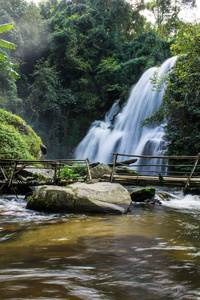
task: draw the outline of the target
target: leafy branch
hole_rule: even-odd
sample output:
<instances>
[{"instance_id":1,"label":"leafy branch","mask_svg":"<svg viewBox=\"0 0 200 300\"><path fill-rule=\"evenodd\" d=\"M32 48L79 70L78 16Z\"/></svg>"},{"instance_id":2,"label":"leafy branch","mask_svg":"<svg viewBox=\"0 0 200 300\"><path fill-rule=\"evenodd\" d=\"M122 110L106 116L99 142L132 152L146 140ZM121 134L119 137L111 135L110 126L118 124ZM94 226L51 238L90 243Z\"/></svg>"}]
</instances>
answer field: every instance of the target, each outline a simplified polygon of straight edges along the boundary
<instances>
[{"instance_id":1,"label":"leafy branch","mask_svg":"<svg viewBox=\"0 0 200 300\"><path fill-rule=\"evenodd\" d=\"M17 63L14 64L14 63L9 62L7 56L3 54L0 54L0 64L3 69L15 79L20 78L20 75L13 69L14 65L16 67L18 67ZM15 50L17 46L14 44L10 42L6 41L2 39L0 39L0 47L8 48L9 49L13 49ZM0 33L2 33L10 30L14 25L14 23L6 23L8 24L4 24L0 25Z\"/></svg>"}]
</instances>

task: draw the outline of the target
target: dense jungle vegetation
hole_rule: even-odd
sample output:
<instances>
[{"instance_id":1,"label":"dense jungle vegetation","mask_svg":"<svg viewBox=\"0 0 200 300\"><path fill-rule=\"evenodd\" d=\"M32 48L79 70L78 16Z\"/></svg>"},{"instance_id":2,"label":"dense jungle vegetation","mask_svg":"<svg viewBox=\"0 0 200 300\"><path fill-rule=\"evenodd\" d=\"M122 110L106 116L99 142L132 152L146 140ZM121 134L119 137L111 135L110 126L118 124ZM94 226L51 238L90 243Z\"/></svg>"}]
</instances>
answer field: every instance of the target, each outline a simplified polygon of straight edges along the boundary
<instances>
[{"instance_id":1,"label":"dense jungle vegetation","mask_svg":"<svg viewBox=\"0 0 200 300\"><path fill-rule=\"evenodd\" d=\"M173 55L181 56L168 80L168 86L162 108L154 117L157 121L167 117L166 138L169 143L168 154L195 154L199 152L200 138L200 90L199 85L200 63L200 24L184 24L179 18L179 11L187 6L195 5L195 0L163 0L146 2L139 0L129 2L122 0L51 0L41 1L40 6L21 0L0 0L0 24L14 23L14 27L10 30L2 33L1 38L16 45L16 50L0 47L0 108L22 117L42 139L43 143L47 146L49 158L65 158L71 156L75 147L86 133L92 121L96 119L102 119L114 102L119 100L122 105L126 100L131 88L137 81L143 72L150 67L161 64L164 60ZM145 9L153 13L155 20L153 24L143 15ZM19 79L12 74L11 61L14 67L18 63L17 74L21 74ZM1 62L1 54L5 59Z\"/></svg>"}]
</instances>

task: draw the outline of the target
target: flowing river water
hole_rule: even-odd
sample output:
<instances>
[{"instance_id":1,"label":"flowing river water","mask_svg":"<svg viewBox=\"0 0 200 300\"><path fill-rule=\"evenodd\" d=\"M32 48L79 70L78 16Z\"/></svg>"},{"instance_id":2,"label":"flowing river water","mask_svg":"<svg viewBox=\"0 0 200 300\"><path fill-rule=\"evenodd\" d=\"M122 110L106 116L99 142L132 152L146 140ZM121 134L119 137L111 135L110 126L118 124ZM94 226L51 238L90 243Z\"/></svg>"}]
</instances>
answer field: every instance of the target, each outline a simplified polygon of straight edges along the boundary
<instances>
[{"instance_id":1,"label":"flowing river water","mask_svg":"<svg viewBox=\"0 0 200 300\"><path fill-rule=\"evenodd\" d=\"M0 202L0 299L88 299L132 299L185 299L200 299L200 196L183 196L180 191L170 190L170 196L168 201L162 201L162 205L155 205L133 204L129 212L124 215L106 215L66 214L49 214L36 212L25 209L26 201L22 195L18 200L15 196L5 197L1 195Z\"/></svg>"}]
</instances>

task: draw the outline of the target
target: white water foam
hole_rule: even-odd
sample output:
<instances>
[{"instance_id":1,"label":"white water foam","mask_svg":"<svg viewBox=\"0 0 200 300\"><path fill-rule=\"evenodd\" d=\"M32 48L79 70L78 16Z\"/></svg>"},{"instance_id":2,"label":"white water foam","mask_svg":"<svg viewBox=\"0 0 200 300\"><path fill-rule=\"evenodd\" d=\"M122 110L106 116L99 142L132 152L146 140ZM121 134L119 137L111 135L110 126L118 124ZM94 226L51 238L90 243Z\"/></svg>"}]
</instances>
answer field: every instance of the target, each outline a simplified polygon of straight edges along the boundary
<instances>
[{"instance_id":1,"label":"white water foam","mask_svg":"<svg viewBox=\"0 0 200 300\"><path fill-rule=\"evenodd\" d=\"M200 212L200 196L196 195L189 195L189 194L187 195L178 197L178 196L172 198L168 201L162 201L162 205L166 206L167 207L183 210L188 210L196 212Z\"/></svg>"}]
</instances>

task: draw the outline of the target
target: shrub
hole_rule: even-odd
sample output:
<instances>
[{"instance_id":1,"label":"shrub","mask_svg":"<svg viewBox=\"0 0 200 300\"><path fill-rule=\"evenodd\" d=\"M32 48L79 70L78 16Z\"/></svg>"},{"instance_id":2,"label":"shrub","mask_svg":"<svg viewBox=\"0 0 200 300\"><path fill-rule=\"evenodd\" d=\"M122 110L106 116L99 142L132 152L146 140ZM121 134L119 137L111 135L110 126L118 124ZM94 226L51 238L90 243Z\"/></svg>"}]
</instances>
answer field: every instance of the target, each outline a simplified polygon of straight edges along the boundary
<instances>
[{"instance_id":1,"label":"shrub","mask_svg":"<svg viewBox=\"0 0 200 300\"><path fill-rule=\"evenodd\" d=\"M86 176L87 172L87 168L84 166L83 165L74 163L75 164L69 165L65 165L62 169L61 167L60 174L60 178L63 179L82 179Z\"/></svg>"}]
</instances>

